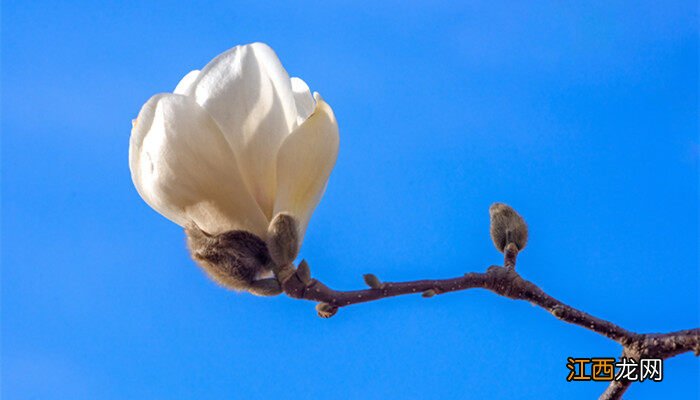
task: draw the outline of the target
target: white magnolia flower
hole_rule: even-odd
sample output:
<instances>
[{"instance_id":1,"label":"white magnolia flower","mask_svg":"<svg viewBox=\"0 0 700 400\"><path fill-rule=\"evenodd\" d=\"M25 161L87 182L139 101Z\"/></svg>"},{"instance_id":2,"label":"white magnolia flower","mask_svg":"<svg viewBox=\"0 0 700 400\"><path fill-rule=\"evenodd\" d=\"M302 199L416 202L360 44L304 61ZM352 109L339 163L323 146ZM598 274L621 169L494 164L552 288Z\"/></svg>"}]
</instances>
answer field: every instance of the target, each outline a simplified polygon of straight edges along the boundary
<instances>
[{"instance_id":1,"label":"white magnolia flower","mask_svg":"<svg viewBox=\"0 0 700 400\"><path fill-rule=\"evenodd\" d=\"M322 195L337 157L339 141L337 124L331 107L316 93L312 96L306 83L298 78L290 78L272 49L261 42L233 48L215 58L200 71L192 71L183 78L172 93L154 95L143 107L133 125L130 142L129 161L133 181L142 198L153 208L167 218L182 226L194 223L210 235L232 230L246 230L264 239L270 222L278 212L286 212L297 218L300 244L310 218Z\"/></svg>"}]
</instances>

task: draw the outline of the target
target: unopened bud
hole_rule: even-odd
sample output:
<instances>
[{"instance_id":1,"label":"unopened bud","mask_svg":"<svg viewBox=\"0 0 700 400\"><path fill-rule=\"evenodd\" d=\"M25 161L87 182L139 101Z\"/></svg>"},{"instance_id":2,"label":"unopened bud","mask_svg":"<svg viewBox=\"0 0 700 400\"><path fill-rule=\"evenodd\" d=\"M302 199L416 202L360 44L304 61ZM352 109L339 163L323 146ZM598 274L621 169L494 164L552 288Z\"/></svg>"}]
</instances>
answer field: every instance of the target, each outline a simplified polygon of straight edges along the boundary
<instances>
[{"instance_id":1,"label":"unopened bud","mask_svg":"<svg viewBox=\"0 0 700 400\"><path fill-rule=\"evenodd\" d=\"M363 277L365 282L370 288L375 289L381 289L383 286L382 282L373 274L364 274Z\"/></svg>"},{"instance_id":2,"label":"unopened bud","mask_svg":"<svg viewBox=\"0 0 700 400\"><path fill-rule=\"evenodd\" d=\"M297 223L294 217L286 213L278 213L269 225L267 235L267 246L272 260L279 266L286 265L292 263L297 256L300 245L298 240Z\"/></svg>"},{"instance_id":3,"label":"unopened bud","mask_svg":"<svg viewBox=\"0 0 700 400\"><path fill-rule=\"evenodd\" d=\"M563 307L557 305L557 306L552 307L551 312L554 316L561 319L564 315L565 313Z\"/></svg>"},{"instance_id":4,"label":"unopened bud","mask_svg":"<svg viewBox=\"0 0 700 400\"><path fill-rule=\"evenodd\" d=\"M435 290L431 289L428 289L422 293L422 297L427 298L429 298L435 296L436 294Z\"/></svg>"},{"instance_id":5,"label":"unopened bud","mask_svg":"<svg viewBox=\"0 0 700 400\"><path fill-rule=\"evenodd\" d=\"M517 247L518 251L522 251L527 244L528 236L528 230L527 225L522 217L511 207L502 203L494 203L489 210L491 222L490 231L491 237L495 246L500 252L504 252L506 246L510 243L514 243Z\"/></svg>"},{"instance_id":6,"label":"unopened bud","mask_svg":"<svg viewBox=\"0 0 700 400\"><path fill-rule=\"evenodd\" d=\"M324 318L329 318L333 316L337 313L338 309L338 307L327 303L318 303L316 306L316 310L319 317Z\"/></svg>"}]
</instances>

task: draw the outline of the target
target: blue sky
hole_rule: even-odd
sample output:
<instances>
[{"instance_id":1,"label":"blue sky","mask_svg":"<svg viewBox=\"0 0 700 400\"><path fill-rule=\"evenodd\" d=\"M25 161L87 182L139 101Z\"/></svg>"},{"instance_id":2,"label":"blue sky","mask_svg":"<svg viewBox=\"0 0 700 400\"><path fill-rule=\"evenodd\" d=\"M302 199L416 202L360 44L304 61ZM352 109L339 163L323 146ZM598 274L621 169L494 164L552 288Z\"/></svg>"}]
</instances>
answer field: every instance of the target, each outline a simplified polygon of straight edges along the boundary
<instances>
[{"instance_id":1,"label":"blue sky","mask_svg":"<svg viewBox=\"0 0 700 400\"><path fill-rule=\"evenodd\" d=\"M223 290L207 279L188 257L181 229L146 206L131 184L127 156L131 121L151 94L172 90L183 75L234 45L260 40L272 45L290 74L300 76L332 105L340 124L341 152L326 193L311 221L302 251L315 276L336 289L362 288L362 273L371 272L386 280L452 277L502 262L488 237L488 206L496 200L514 205L530 223L531 240L519 259L518 270L558 299L639 332L680 330L700 326L698 240L698 15L695 2L427 2L162 2L22 2L9 0L2 3L2 398L9 399L532 398L594 398L604 390L604 383L566 383L566 356L619 356L619 346L591 332L559 322L543 310L477 290L425 299L407 296L343 309L329 321L316 318L312 303L282 297L260 298ZM700 391L698 359L688 354L666 361L664 382L635 384L628 393L634 399L694 397Z\"/></svg>"}]
</instances>

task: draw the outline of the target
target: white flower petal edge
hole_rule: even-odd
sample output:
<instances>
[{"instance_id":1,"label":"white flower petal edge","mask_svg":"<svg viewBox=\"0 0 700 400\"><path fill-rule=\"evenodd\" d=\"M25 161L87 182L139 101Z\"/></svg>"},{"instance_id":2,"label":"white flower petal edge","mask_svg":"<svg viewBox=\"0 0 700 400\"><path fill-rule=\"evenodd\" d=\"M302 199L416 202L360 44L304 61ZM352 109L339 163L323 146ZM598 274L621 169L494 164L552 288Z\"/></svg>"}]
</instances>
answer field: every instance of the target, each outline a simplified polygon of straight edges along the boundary
<instances>
[{"instance_id":1,"label":"white flower petal edge","mask_svg":"<svg viewBox=\"0 0 700 400\"><path fill-rule=\"evenodd\" d=\"M240 170L247 187L268 219L272 219L276 183L275 174L276 157L281 143L296 126L298 115L290 78L272 49L263 43L255 43L244 46L238 46L218 56L203 68L187 91L211 116L218 125L230 147L236 154Z\"/></svg>"},{"instance_id":2,"label":"white flower petal edge","mask_svg":"<svg viewBox=\"0 0 700 400\"><path fill-rule=\"evenodd\" d=\"M153 97L143 106L133 127L130 141L129 162L133 181L140 195L150 206L170 220L182 226L193 222L211 235L234 229L242 229L264 237L268 224L268 220L244 185L235 156L217 125L205 110L200 107L192 98L176 94L161 94Z\"/></svg>"},{"instance_id":3,"label":"white flower petal edge","mask_svg":"<svg viewBox=\"0 0 700 400\"><path fill-rule=\"evenodd\" d=\"M199 70L193 70L184 76L177 85L173 92L174 94L178 94L187 95L192 85L198 76L200 72Z\"/></svg>"},{"instance_id":4,"label":"white flower petal edge","mask_svg":"<svg viewBox=\"0 0 700 400\"><path fill-rule=\"evenodd\" d=\"M301 125L311 114L314 110L315 106L315 102L308 86L302 79L295 77L291 77L291 85L294 97L297 113L297 126Z\"/></svg>"},{"instance_id":5,"label":"white flower petal edge","mask_svg":"<svg viewBox=\"0 0 700 400\"><path fill-rule=\"evenodd\" d=\"M328 179L337 159L339 144L339 133L336 119L330 106L323 100L319 94L315 92L316 107L312 115L286 139L280 148L277 161L277 189L274 213L287 212L293 215L299 223L299 243L303 243L303 238L311 216L323 195Z\"/></svg>"}]
</instances>

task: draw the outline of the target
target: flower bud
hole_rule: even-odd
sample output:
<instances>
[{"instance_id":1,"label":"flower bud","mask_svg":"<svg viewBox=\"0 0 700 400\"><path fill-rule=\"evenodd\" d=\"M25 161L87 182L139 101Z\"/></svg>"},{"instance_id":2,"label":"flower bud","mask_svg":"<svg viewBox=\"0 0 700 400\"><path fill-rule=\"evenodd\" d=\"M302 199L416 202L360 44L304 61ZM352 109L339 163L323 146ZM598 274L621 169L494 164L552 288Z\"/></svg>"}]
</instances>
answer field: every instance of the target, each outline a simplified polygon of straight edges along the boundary
<instances>
[{"instance_id":1,"label":"flower bud","mask_svg":"<svg viewBox=\"0 0 700 400\"><path fill-rule=\"evenodd\" d=\"M297 223L294 217L286 213L278 213L269 225L267 235L267 246L272 259L279 267L292 263L298 254L299 246Z\"/></svg>"},{"instance_id":2,"label":"flower bud","mask_svg":"<svg viewBox=\"0 0 700 400\"><path fill-rule=\"evenodd\" d=\"M511 207L502 203L494 203L489 210L491 222L490 231L492 240L495 246L500 252L504 252L507 245L513 243L519 251L523 250L527 243L528 237L528 228L523 218Z\"/></svg>"},{"instance_id":3,"label":"flower bud","mask_svg":"<svg viewBox=\"0 0 700 400\"><path fill-rule=\"evenodd\" d=\"M364 274L363 277L365 282L370 288L375 289L381 289L383 286L382 282L373 274Z\"/></svg>"},{"instance_id":4,"label":"flower bud","mask_svg":"<svg viewBox=\"0 0 700 400\"><path fill-rule=\"evenodd\" d=\"M337 313L338 309L338 307L327 303L318 303L316 306L317 313L319 317L324 318L329 318L333 316Z\"/></svg>"}]
</instances>

